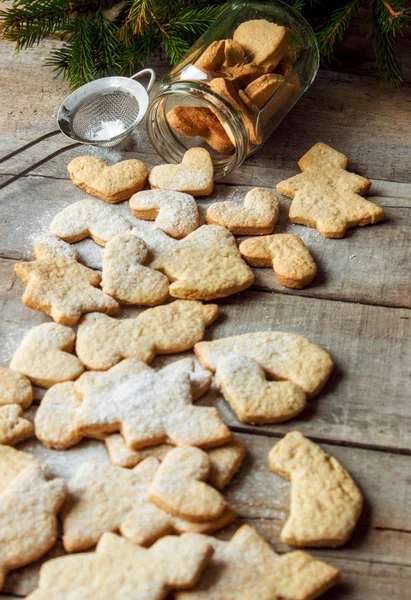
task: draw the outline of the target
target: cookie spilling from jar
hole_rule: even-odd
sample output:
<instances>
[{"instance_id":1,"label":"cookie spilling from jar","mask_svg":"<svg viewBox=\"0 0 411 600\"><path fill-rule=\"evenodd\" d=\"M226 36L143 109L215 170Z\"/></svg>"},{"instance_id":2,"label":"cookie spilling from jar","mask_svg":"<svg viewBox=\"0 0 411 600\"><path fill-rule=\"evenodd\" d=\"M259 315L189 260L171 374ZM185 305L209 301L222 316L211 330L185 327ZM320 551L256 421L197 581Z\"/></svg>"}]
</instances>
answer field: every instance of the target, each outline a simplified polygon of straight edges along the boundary
<instances>
[{"instance_id":1,"label":"cookie spilling from jar","mask_svg":"<svg viewBox=\"0 0 411 600\"><path fill-rule=\"evenodd\" d=\"M300 82L297 73L293 71L296 58L295 48L290 42L291 30L287 27L270 22L264 19L257 19L241 23L233 33L233 39L214 40L193 65L204 74L204 83L208 84L212 92L222 104L222 110L204 106L175 105L167 114L168 123L179 134L190 137L201 137L212 149L221 154L230 154L234 149L236 141L230 126L228 117L224 116L224 107L230 104L244 125L247 132L250 150L263 143L265 131L269 126L270 119L280 110L291 104L299 92Z\"/></svg>"}]
</instances>

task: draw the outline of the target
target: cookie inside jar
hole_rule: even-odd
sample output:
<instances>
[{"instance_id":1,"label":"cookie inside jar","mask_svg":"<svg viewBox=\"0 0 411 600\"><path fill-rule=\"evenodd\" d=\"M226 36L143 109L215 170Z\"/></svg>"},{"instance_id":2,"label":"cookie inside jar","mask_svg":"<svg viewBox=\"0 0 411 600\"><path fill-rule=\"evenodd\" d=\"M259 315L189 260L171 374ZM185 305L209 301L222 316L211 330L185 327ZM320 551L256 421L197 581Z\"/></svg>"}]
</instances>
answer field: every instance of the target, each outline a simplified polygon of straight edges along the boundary
<instances>
[{"instance_id":1,"label":"cookie inside jar","mask_svg":"<svg viewBox=\"0 0 411 600\"><path fill-rule=\"evenodd\" d=\"M178 162L189 147L204 147L211 153L217 177L225 176L263 145L314 78L318 67L318 51L313 31L301 16L282 1L271 4L258 4L244 3L232 5L223 12L221 17L197 42L177 66L164 78L161 86L149 109L148 120L148 132L152 142L162 157L171 162Z\"/></svg>"}]
</instances>

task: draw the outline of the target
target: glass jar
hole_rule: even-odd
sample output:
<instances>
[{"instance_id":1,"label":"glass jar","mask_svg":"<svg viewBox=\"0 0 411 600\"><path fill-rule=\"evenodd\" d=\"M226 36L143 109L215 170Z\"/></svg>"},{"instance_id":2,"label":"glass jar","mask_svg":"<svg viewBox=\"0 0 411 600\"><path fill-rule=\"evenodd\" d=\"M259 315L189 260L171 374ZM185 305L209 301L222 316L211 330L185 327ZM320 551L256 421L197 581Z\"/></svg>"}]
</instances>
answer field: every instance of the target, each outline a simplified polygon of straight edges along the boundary
<instances>
[{"instance_id":1,"label":"glass jar","mask_svg":"<svg viewBox=\"0 0 411 600\"><path fill-rule=\"evenodd\" d=\"M152 145L167 163L180 162L186 150L192 147L206 147L213 158L216 178L223 177L242 164L246 157L258 150L275 130L298 99L308 88L314 79L319 66L319 55L315 36L310 26L300 14L282 1L267 4L246 2L231 4L162 81L160 88L149 107L147 115L147 129ZM261 41L255 45L257 37Z\"/></svg>"}]
</instances>

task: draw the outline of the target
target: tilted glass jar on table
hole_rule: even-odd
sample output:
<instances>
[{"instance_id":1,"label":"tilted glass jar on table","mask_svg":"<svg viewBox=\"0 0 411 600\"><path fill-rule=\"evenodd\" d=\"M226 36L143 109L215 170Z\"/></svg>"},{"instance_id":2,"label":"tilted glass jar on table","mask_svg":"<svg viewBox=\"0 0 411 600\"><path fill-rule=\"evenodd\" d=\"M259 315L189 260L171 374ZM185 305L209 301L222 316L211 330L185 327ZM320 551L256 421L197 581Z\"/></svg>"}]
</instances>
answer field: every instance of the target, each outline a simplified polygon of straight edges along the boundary
<instances>
[{"instance_id":1,"label":"tilted glass jar on table","mask_svg":"<svg viewBox=\"0 0 411 600\"><path fill-rule=\"evenodd\" d=\"M233 3L193 46L183 59L163 80L159 90L149 106L147 117L147 128L149 136L158 153L168 162L179 162L189 147L205 147L210 151L214 164L216 178L225 176L261 147L275 130L295 103L311 84L318 70L319 59L317 43L312 29L300 14L282 1L272 3Z\"/></svg>"}]
</instances>

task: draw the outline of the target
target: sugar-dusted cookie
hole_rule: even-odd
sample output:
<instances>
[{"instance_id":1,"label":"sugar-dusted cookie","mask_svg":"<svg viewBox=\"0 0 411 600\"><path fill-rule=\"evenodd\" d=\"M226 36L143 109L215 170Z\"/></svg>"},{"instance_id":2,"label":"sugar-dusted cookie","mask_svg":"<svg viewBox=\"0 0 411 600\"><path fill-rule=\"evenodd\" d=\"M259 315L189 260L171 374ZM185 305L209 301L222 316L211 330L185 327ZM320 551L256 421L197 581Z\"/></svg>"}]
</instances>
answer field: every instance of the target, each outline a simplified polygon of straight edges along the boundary
<instances>
[{"instance_id":1,"label":"sugar-dusted cookie","mask_svg":"<svg viewBox=\"0 0 411 600\"><path fill-rule=\"evenodd\" d=\"M39 467L28 467L21 471L2 493L0 497L0 589L2 589L7 572L37 560L53 547L57 538L57 520L56 516L66 497L66 489L64 483L61 479L46 480L43 470Z\"/></svg>"},{"instance_id":2,"label":"sugar-dusted cookie","mask_svg":"<svg viewBox=\"0 0 411 600\"><path fill-rule=\"evenodd\" d=\"M145 164L138 160L132 159L122 161L114 165L109 166L100 158L93 156L80 156L73 159L67 167L69 175L73 183L88 193L109 203L115 203L129 198L135 193L143 188L146 182L148 174L148 170Z\"/></svg>"},{"instance_id":3,"label":"sugar-dusted cookie","mask_svg":"<svg viewBox=\"0 0 411 600\"><path fill-rule=\"evenodd\" d=\"M51 234L46 234L42 239L34 248L33 252L35 259L43 259L63 257L67 259L78 260L78 253L75 247L64 241L55 235Z\"/></svg>"},{"instance_id":4,"label":"sugar-dusted cookie","mask_svg":"<svg viewBox=\"0 0 411 600\"><path fill-rule=\"evenodd\" d=\"M223 489L231 480L240 467L246 453L246 449L243 443L236 437L233 434L231 440L223 445L206 450L210 463L210 469L207 480L210 484L219 489ZM166 454L175 447L167 442L159 445L140 449L141 450L131 450L128 448L120 434L110 434L105 439L106 447L112 464L126 468L132 468L149 456L161 460L166 456Z\"/></svg>"},{"instance_id":5,"label":"sugar-dusted cookie","mask_svg":"<svg viewBox=\"0 0 411 600\"><path fill-rule=\"evenodd\" d=\"M215 225L204 225L189 235L179 243L178 248L170 255L161 255L156 262L156 268L165 273L171 282L169 290L171 296L188 299L209 300L221 297L225 297L243 290L250 286L254 280L253 273L240 256L234 236L225 228Z\"/></svg>"},{"instance_id":6,"label":"sugar-dusted cookie","mask_svg":"<svg viewBox=\"0 0 411 600\"><path fill-rule=\"evenodd\" d=\"M31 404L33 400L33 396L32 387L29 379L23 374L8 368L0 367L0 406L3 406L11 404L16 404L22 407L22 409L27 409Z\"/></svg>"},{"instance_id":7,"label":"sugar-dusted cookie","mask_svg":"<svg viewBox=\"0 0 411 600\"><path fill-rule=\"evenodd\" d=\"M10 483L14 480L19 473L28 467L32 467L41 468L46 475L48 475L47 467L41 463L39 459L33 455L23 451L15 449L13 447L0 444L0 485L2 490L5 490Z\"/></svg>"},{"instance_id":8,"label":"sugar-dusted cookie","mask_svg":"<svg viewBox=\"0 0 411 600\"><path fill-rule=\"evenodd\" d=\"M148 458L133 469L124 469L110 465L102 465L95 462L87 462L82 465L68 483L69 496L62 513L63 529L63 541L65 549L70 552L88 549L97 543L100 538L105 532L118 531L133 541L148 547L159 538L170 533L179 533L186 532L201 533L214 531L233 521L235 513L228 507L223 518L198 524L179 518L174 517L151 503L149 499L149 488L159 467L158 461L153 458Z\"/></svg>"},{"instance_id":9,"label":"sugar-dusted cookie","mask_svg":"<svg viewBox=\"0 0 411 600\"><path fill-rule=\"evenodd\" d=\"M347 171L348 158L324 143L318 142L300 160L298 164L303 172L282 182L277 185L277 191L293 199L290 208L289 217L292 222L315 227L323 236L331 238L343 238L347 228L375 223L385 218L384 209L360 196L370 189L371 183L368 179Z\"/></svg>"},{"instance_id":10,"label":"sugar-dusted cookie","mask_svg":"<svg viewBox=\"0 0 411 600\"><path fill-rule=\"evenodd\" d=\"M233 39L239 43L245 50L250 57L252 61L259 65L269 64L271 71L275 69L285 53L290 39L291 31L288 27L281 26L263 19L257 19L244 22L240 24L234 32Z\"/></svg>"},{"instance_id":11,"label":"sugar-dusted cookie","mask_svg":"<svg viewBox=\"0 0 411 600\"><path fill-rule=\"evenodd\" d=\"M205 482L210 472L210 461L206 453L198 448L188 447L171 449L164 458L154 477L149 493L150 500L168 513L196 522L202 522L216 519L222 514L227 502L219 492Z\"/></svg>"},{"instance_id":12,"label":"sugar-dusted cookie","mask_svg":"<svg viewBox=\"0 0 411 600\"><path fill-rule=\"evenodd\" d=\"M74 389L74 383L70 382L63 382L55 385L46 392L36 413L35 418L35 430L36 436L44 445L58 450L62 450L72 446L80 442L83 437L77 430L76 420L77 412L81 401Z\"/></svg>"},{"instance_id":13,"label":"sugar-dusted cookie","mask_svg":"<svg viewBox=\"0 0 411 600\"><path fill-rule=\"evenodd\" d=\"M300 237L290 234L276 234L257 238L250 238L241 242L239 249L241 254L248 264L255 267L272 267L279 282L286 287L298 289L306 287L315 277L317 270L317 266L308 249Z\"/></svg>"},{"instance_id":14,"label":"sugar-dusted cookie","mask_svg":"<svg viewBox=\"0 0 411 600\"><path fill-rule=\"evenodd\" d=\"M267 381L264 370L257 361L248 357L234 354L221 359L217 361L216 379L217 383L224 396L240 421L251 424L284 422L296 416L306 407L306 397L302 388L291 381Z\"/></svg>"},{"instance_id":15,"label":"sugar-dusted cookie","mask_svg":"<svg viewBox=\"0 0 411 600\"><path fill-rule=\"evenodd\" d=\"M167 120L170 126L177 132L189 137L200 136L215 150L224 154L228 154L233 151L234 145L227 134L217 117L209 108L200 106L183 106L174 106L167 114Z\"/></svg>"},{"instance_id":16,"label":"sugar-dusted cookie","mask_svg":"<svg viewBox=\"0 0 411 600\"><path fill-rule=\"evenodd\" d=\"M204 338L206 327L215 321L219 313L218 305L212 304L203 304L197 301L178 300L168 304L149 309L141 313L135 318L118 320L96 313L85 316L79 325L77 336L76 352L81 360L89 369L98 370L106 370L113 366L124 358L135 358L149 364L157 354L167 354L186 351L192 348L194 344Z\"/></svg>"},{"instance_id":17,"label":"sugar-dusted cookie","mask_svg":"<svg viewBox=\"0 0 411 600\"><path fill-rule=\"evenodd\" d=\"M71 353L74 348L76 336L71 328L53 323L44 323L30 330L25 336L21 344L15 353L11 362L11 368L22 373L38 386L48 388L58 383L78 378L84 370L83 365L79 359Z\"/></svg>"},{"instance_id":18,"label":"sugar-dusted cookie","mask_svg":"<svg viewBox=\"0 0 411 600\"><path fill-rule=\"evenodd\" d=\"M117 302L98 288L101 278L98 273L72 260L68 260L60 257L20 263L15 263L14 272L27 286L22 297L23 304L34 310L46 313L54 319L56 323L64 325L75 325L83 314L91 312L102 312L108 314L114 314L118 312L119 306Z\"/></svg>"},{"instance_id":19,"label":"sugar-dusted cookie","mask_svg":"<svg viewBox=\"0 0 411 600\"><path fill-rule=\"evenodd\" d=\"M281 75L270 73L261 76L254 80L246 87L244 91L240 90L239 95L242 101L251 109L256 112L264 106L271 98L274 94L285 82L285 78Z\"/></svg>"},{"instance_id":20,"label":"sugar-dusted cookie","mask_svg":"<svg viewBox=\"0 0 411 600\"><path fill-rule=\"evenodd\" d=\"M97 244L104 246L111 239L115 236L127 232L131 227L130 223L112 207L108 206L100 201L92 198L86 198L68 206L55 216L50 225L50 229L51 233L60 238L71 243L79 241L87 237L91 237Z\"/></svg>"},{"instance_id":21,"label":"sugar-dusted cookie","mask_svg":"<svg viewBox=\"0 0 411 600\"><path fill-rule=\"evenodd\" d=\"M213 190L214 184L213 173L214 173L212 160L208 151L202 148L191 148L185 153L181 163L177 165L170 164L157 166L153 168L149 176L149 182L152 189L172 190L189 193L194 196L208 196Z\"/></svg>"},{"instance_id":22,"label":"sugar-dusted cookie","mask_svg":"<svg viewBox=\"0 0 411 600\"><path fill-rule=\"evenodd\" d=\"M361 513L363 504L362 495L347 471L336 459L325 454L318 445L312 442L297 431L289 432L269 452L269 462L271 470L291 482L290 514L281 532L281 541L291 545L301 547L309 546L318 547L327 546L334 547L341 546L349 539Z\"/></svg>"},{"instance_id":23,"label":"sugar-dusted cookie","mask_svg":"<svg viewBox=\"0 0 411 600\"><path fill-rule=\"evenodd\" d=\"M139 220L140 221L135 221L132 233L144 241L149 251L148 261L147 265L155 269L157 268L157 263L163 254L169 254L178 248L179 242L160 229L158 229L154 223L149 221Z\"/></svg>"},{"instance_id":24,"label":"sugar-dusted cookie","mask_svg":"<svg viewBox=\"0 0 411 600\"><path fill-rule=\"evenodd\" d=\"M168 536L163 538L150 548L146 549L112 533L106 533L100 541L95 552L56 558L49 561L41 567L39 588L28 596L26 600L54 600L72 597L77 599L94 598L100 600L106 600L138 598L142 600L163 600L172 589L186 589L195 585L205 567L209 562L213 551L210 543L206 537L195 534L185 534L180 537Z\"/></svg>"},{"instance_id":25,"label":"sugar-dusted cookie","mask_svg":"<svg viewBox=\"0 0 411 600\"><path fill-rule=\"evenodd\" d=\"M242 525L229 542L208 538L213 545L214 553L212 560L195 588L191 591L184 591L176 594L176 600L251 600L274 600L278 599L297 600L311 600L319 596L339 581L340 574L338 570L324 562L313 558L303 551L295 551L281 555L276 554L269 544L249 525Z\"/></svg>"},{"instance_id":26,"label":"sugar-dusted cookie","mask_svg":"<svg viewBox=\"0 0 411 600\"><path fill-rule=\"evenodd\" d=\"M75 384L75 391L80 394L82 401L78 411L77 422L79 430L84 435L102 434L120 430L129 448L134 449L161 443L169 439L175 445L190 445L208 447L219 445L230 439L231 433L221 420L215 408L192 405L190 374L169 368L155 371L140 361L133 359L126 359L106 372L97 372L91 371L83 374Z\"/></svg>"},{"instance_id":27,"label":"sugar-dusted cookie","mask_svg":"<svg viewBox=\"0 0 411 600\"><path fill-rule=\"evenodd\" d=\"M111 239L106 245L104 253L101 285L103 292L111 296L121 303L128 304L137 304L151 306L162 303L168 295L169 283L165 275L144 265L148 257L148 251L145 242L134 235L130 232L126 232Z\"/></svg>"},{"instance_id":28,"label":"sugar-dusted cookie","mask_svg":"<svg viewBox=\"0 0 411 600\"><path fill-rule=\"evenodd\" d=\"M236 202L228 201L212 203L207 210L206 217L207 223L212 224L221 225L225 227L235 234L242 235L260 235L272 233L279 216L279 204L275 194L264 188L254 188L247 193L245 197L242 205Z\"/></svg>"},{"instance_id":29,"label":"sugar-dusted cookie","mask_svg":"<svg viewBox=\"0 0 411 600\"><path fill-rule=\"evenodd\" d=\"M256 332L228 337L209 342L200 342L195 345L194 350L202 365L214 372L217 368L219 359L236 354L255 359L263 368L269 377L276 380L289 380L301 387L310 399L319 393L330 375L333 365L330 355L320 347L310 342L307 338L284 332Z\"/></svg>"},{"instance_id":30,"label":"sugar-dusted cookie","mask_svg":"<svg viewBox=\"0 0 411 600\"><path fill-rule=\"evenodd\" d=\"M132 196L129 203L132 214L137 217L144 220L155 220L155 225L164 231L173 238L181 239L199 227L199 215L196 201L190 194L169 190L144 190Z\"/></svg>"},{"instance_id":31,"label":"sugar-dusted cookie","mask_svg":"<svg viewBox=\"0 0 411 600\"><path fill-rule=\"evenodd\" d=\"M15 404L0 407L0 444L14 445L33 436L34 430L33 426L31 422L23 418L23 412L21 407Z\"/></svg>"},{"instance_id":32,"label":"sugar-dusted cookie","mask_svg":"<svg viewBox=\"0 0 411 600\"><path fill-rule=\"evenodd\" d=\"M78 430L77 421L78 411L82 400L71 381L60 384L54 385L44 396L35 416L35 425L36 437L46 446L59 450L68 448L80 442L83 438L83 434ZM212 378L210 372L200 368L195 369L192 358L183 359L164 367L165 374L168 370L175 374L188 375L190 380L191 396L193 401L200 397L210 386ZM132 456L134 452L140 456L139 460L134 460L134 464L130 464L130 458L125 465L126 458L111 461L117 466L134 466L149 455L143 456L145 450L135 451L128 450L122 438L118 436L126 448L116 454L123 456L127 453ZM151 455L160 459L160 455L153 451ZM101 437L97 434L91 437Z\"/></svg>"}]
</instances>

